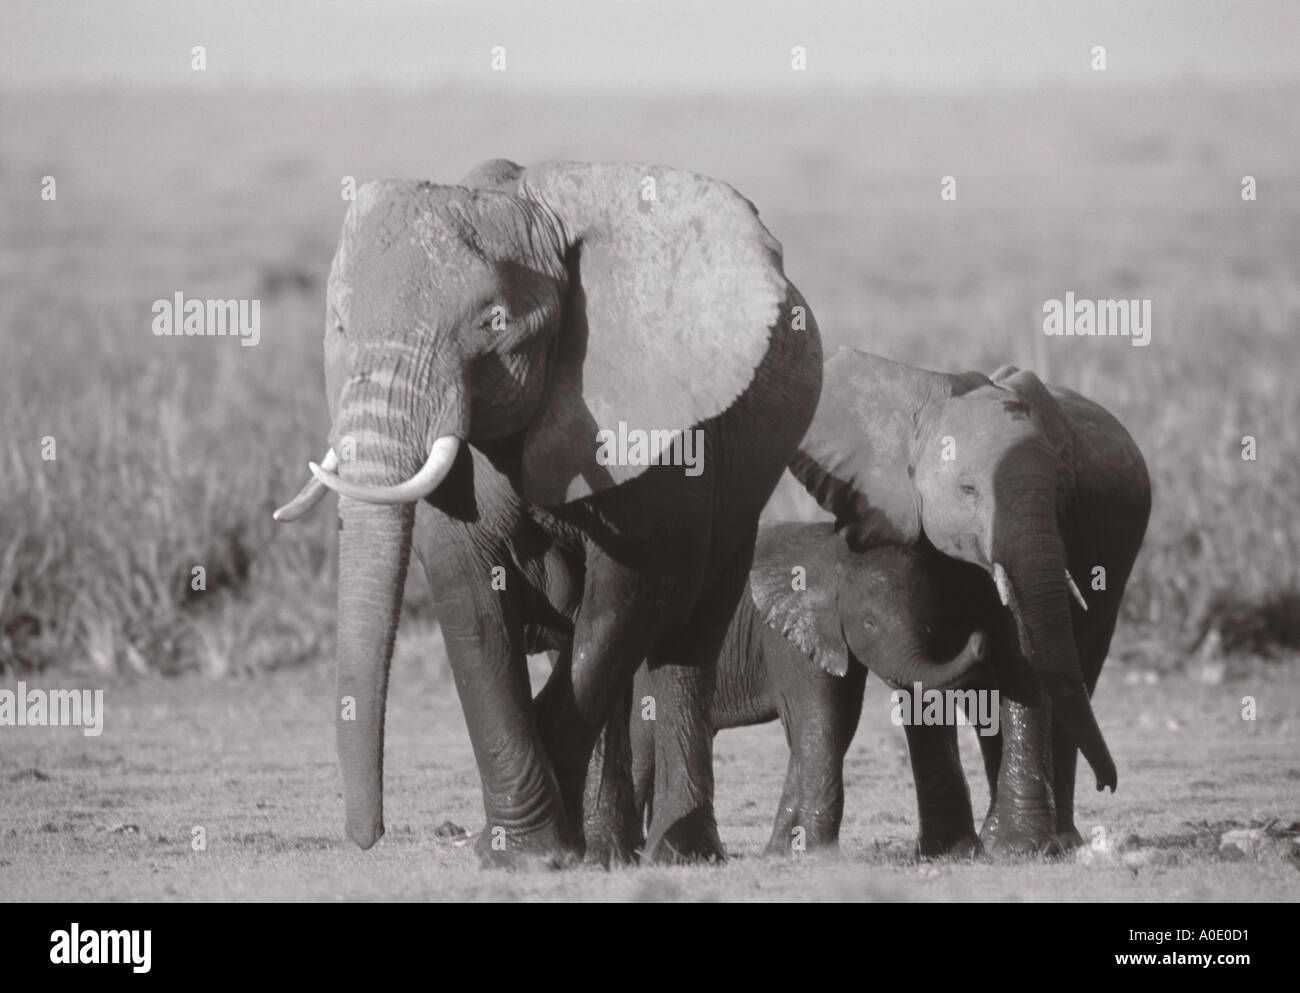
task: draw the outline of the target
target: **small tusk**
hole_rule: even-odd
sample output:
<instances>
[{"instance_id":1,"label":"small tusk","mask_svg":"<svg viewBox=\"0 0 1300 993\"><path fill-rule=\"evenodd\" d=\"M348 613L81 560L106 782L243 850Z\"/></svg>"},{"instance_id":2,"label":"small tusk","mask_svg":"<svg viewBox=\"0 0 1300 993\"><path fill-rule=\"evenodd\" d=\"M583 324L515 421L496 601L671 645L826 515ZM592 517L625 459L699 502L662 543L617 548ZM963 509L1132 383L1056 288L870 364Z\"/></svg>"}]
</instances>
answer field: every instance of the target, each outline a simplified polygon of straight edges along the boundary
<instances>
[{"instance_id":1,"label":"small tusk","mask_svg":"<svg viewBox=\"0 0 1300 993\"><path fill-rule=\"evenodd\" d=\"M1066 581L1071 592L1074 598L1082 609L1086 612L1089 606L1074 581L1068 569L1065 569L1065 575Z\"/></svg>"},{"instance_id":2,"label":"small tusk","mask_svg":"<svg viewBox=\"0 0 1300 993\"><path fill-rule=\"evenodd\" d=\"M314 478L309 480L296 496L288 503L276 510L273 515L274 519L279 522L288 522L296 520L306 514L318 504L328 491L328 487ZM333 473L338 468L339 460L332 446L322 460L322 467Z\"/></svg>"},{"instance_id":3,"label":"small tusk","mask_svg":"<svg viewBox=\"0 0 1300 993\"><path fill-rule=\"evenodd\" d=\"M428 458L414 476L404 482L390 486L359 484L346 481L323 467L314 463L309 464L309 469L320 483L343 496L369 503L386 505L414 503L431 494L441 483L454 464L461 440L453 435L440 437L433 443Z\"/></svg>"},{"instance_id":4,"label":"small tusk","mask_svg":"<svg viewBox=\"0 0 1300 993\"><path fill-rule=\"evenodd\" d=\"M1028 659L1033 657L1030 639L1013 589L1005 570L1000 564L994 563L994 577L1003 606L1011 611L1015 624L1022 654Z\"/></svg>"},{"instance_id":5,"label":"small tusk","mask_svg":"<svg viewBox=\"0 0 1300 993\"><path fill-rule=\"evenodd\" d=\"M993 576L1002 605L1008 607L1010 606L1011 596L1011 586L1005 570L1002 565L998 563L994 563L993 570Z\"/></svg>"}]
</instances>

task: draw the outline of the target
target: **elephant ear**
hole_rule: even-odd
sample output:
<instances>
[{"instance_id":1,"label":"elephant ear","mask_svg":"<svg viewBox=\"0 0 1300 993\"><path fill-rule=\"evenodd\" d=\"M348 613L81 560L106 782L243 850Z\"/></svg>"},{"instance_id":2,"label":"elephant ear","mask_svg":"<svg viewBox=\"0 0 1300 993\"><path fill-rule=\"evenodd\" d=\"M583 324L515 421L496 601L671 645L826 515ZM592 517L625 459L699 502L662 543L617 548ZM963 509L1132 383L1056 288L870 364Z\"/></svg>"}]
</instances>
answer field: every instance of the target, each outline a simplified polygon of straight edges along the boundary
<instances>
[{"instance_id":1,"label":"elephant ear","mask_svg":"<svg viewBox=\"0 0 1300 993\"><path fill-rule=\"evenodd\" d=\"M852 548L862 549L885 543L915 544L921 532L920 504L914 483L914 453L919 417L931 405L988 381L978 374L951 375L927 371L843 347L825 364L822 394L814 419L791 463L791 472L835 519L837 527Z\"/></svg>"},{"instance_id":2,"label":"elephant ear","mask_svg":"<svg viewBox=\"0 0 1300 993\"><path fill-rule=\"evenodd\" d=\"M825 530L801 524L777 526L760 532L750 575L750 595L756 608L766 623L823 670L842 677L848 670L848 654L842 631L838 599L843 573L842 554L826 555L827 540L841 550L841 543Z\"/></svg>"},{"instance_id":3,"label":"elephant ear","mask_svg":"<svg viewBox=\"0 0 1300 993\"><path fill-rule=\"evenodd\" d=\"M783 275L781 247L759 220L753 205L727 185L688 171L639 165L550 163L525 170L517 191L559 221L567 248L570 285L563 321L549 364L547 395L524 437L522 479L525 496L541 505L557 505L621 484L643 474L668 446L669 432L691 430L727 410L750 385L777 328L788 322L792 289ZM598 431L623 439L647 439L646 456L598 460Z\"/></svg>"}]
</instances>

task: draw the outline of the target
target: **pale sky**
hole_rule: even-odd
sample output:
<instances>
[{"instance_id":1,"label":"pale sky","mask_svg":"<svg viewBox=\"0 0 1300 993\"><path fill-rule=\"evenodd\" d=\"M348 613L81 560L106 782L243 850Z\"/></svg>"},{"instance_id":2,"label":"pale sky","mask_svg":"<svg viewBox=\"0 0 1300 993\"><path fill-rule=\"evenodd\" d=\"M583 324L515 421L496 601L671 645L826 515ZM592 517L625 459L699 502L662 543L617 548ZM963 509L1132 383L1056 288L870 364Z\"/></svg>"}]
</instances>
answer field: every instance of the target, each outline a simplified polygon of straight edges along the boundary
<instances>
[{"instance_id":1,"label":"pale sky","mask_svg":"<svg viewBox=\"0 0 1300 993\"><path fill-rule=\"evenodd\" d=\"M713 0L530 0L398 2L355 0L196 2L189 0L1 0L0 5L0 85L23 88L91 82L170 87L193 85L189 51L197 44L207 47L206 87L425 86L449 81L513 86L728 90L799 85L879 85L906 88L1099 84L1088 64L1092 45L1105 45L1109 85L1139 85L1198 78L1219 84L1300 79L1300 0L1221 2L1207 0L958 0L799 0L744 2ZM791 74L791 48L806 47L808 72ZM491 49L500 44L506 48L506 73L490 71Z\"/></svg>"}]
</instances>

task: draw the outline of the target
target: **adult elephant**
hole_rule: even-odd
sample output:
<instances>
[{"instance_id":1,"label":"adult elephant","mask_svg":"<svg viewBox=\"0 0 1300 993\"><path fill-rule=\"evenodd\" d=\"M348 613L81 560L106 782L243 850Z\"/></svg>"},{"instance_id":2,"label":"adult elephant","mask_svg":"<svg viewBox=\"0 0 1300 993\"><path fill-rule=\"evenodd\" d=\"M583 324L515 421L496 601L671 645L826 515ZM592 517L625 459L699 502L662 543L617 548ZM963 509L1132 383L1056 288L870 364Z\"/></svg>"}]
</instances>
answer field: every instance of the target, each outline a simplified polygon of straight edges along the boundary
<instances>
[{"instance_id":1,"label":"adult elephant","mask_svg":"<svg viewBox=\"0 0 1300 993\"><path fill-rule=\"evenodd\" d=\"M791 470L834 518L853 548L886 542L923 543L987 571L1007 611L1013 649L993 656L1003 703L1000 740L982 739L986 763L998 783L980 836L989 850L1038 851L1081 842L1072 819L1076 745L1093 768L1099 789L1116 787L1117 772L1089 702L1107 652L1128 576L1143 538L1150 510L1150 483L1142 455L1124 427L1104 409L1073 391L1046 386L1032 373L1005 366L989 377L976 373L953 375L923 370L844 348L826 363L823 397ZM929 823L947 823L946 832L929 838L928 851L967 847L974 830L952 728L925 729L912 759L918 780L952 787L928 790L931 804L950 796L948 809L931 809Z\"/></svg>"},{"instance_id":2,"label":"adult elephant","mask_svg":"<svg viewBox=\"0 0 1300 993\"><path fill-rule=\"evenodd\" d=\"M498 159L479 166L458 186L399 181L366 183L348 212L328 282L325 357L332 446L306 487L277 517L298 517L329 489L339 492L338 739L349 838L367 849L382 835L382 752L387 678L410 548L425 567L482 779L486 824L476 846L485 863L566 863L578 852L586 768L602 726L643 658L651 663L666 731L656 757L662 766L647 853L660 858L722 856L713 815L708 700L718 648L749 568L758 514L812 416L821 385L820 342L813 316L782 270L781 250L749 202L725 184L686 171L639 165L549 163L527 169ZM535 709L529 693L524 651L548 640L565 648Z\"/></svg>"}]
</instances>

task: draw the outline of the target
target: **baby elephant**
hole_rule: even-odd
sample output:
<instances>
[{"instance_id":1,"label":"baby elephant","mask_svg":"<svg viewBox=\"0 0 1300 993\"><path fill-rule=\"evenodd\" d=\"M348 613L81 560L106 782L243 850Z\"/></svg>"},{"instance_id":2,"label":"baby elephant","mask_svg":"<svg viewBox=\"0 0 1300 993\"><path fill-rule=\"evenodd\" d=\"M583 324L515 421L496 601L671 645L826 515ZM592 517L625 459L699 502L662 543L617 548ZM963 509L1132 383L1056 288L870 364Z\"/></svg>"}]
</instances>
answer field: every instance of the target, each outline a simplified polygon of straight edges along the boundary
<instances>
[{"instance_id":1,"label":"baby elephant","mask_svg":"<svg viewBox=\"0 0 1300 993\"><path fill-rule=\"evenodd\" d=\"M890 544L854 553L828 524L790 523L760 530L747 590L730 625L719 661L710 716L713 731L781 720L790 749L788 771L767 850L768 854L789 853L800 839L806 849L836 846L843 810L842 762L858 725L868 668L896 687L944 689L966 681L986 655L988 637L980 621L996 615L996 602L988 603L982 572L931 551ZM654 721L643 719L649 685L644 667L637 673L630 731L636 804L643 818L649 815L654 779Z\"/></svg>"}]
</instances>

